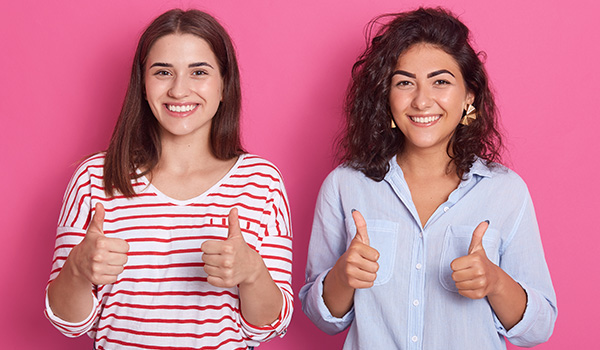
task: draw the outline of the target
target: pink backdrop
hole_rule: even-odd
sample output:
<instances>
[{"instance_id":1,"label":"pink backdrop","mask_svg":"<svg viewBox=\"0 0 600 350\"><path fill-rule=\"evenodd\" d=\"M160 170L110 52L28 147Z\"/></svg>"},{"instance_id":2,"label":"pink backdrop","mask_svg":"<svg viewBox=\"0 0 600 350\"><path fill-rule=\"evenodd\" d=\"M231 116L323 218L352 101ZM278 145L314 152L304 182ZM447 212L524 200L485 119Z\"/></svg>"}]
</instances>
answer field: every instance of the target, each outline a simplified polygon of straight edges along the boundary
<instances>
[{"instance_id":1,"label":"pink backdrop","mask_svg":"<svg viewBox=\"0 0 600 350\"><path fill-rule=\"evenodd\" d=\"M173 7L200 8L213 14L227 27L237 46L243 79L243 138L248 149L275 162L284 175L292 207L294 232L294 289L297 294L302 284L314 202L321 182L334 165L331 143L340 125L342 99L353 61L364 45L363 26L373 17L381 13L411 9L420 4L437 4L429 1L406 1L308 0L291 4L281 1L175 1L119 0L50 2L22 0L4 2L0 14L1 51L0 104L1 219L3 240L0 249L1 282L0 295L0 337L3 349L72 349L91 348L91 341L85 336L73 341L59 334L43 317L43 297L52 255L55 226L64 190L77 162L86 155L106 148L125 90L134 48L141 30L152 18ZM600 269L597 260L600 243L599 231L593 219L598 211L599 171L598 111L600 71L598 62L600 35L595 15L600 9L596 1L579 0L562 2L506 0L483 4L478 0L451 0L443 4L459 15L474 32L475 43L488 54L487 67L496 91L510 151L509 165L528 182L536 207L547 258L558 297L559 315L553 337L539 349L588 349L598 342L595 330L600 312L598 294ZM297 301L295 314L287 335L264 345L260 349L340 349L344 335L330 337L321 332L304 316Z\"/></svg>"}]
</instances>

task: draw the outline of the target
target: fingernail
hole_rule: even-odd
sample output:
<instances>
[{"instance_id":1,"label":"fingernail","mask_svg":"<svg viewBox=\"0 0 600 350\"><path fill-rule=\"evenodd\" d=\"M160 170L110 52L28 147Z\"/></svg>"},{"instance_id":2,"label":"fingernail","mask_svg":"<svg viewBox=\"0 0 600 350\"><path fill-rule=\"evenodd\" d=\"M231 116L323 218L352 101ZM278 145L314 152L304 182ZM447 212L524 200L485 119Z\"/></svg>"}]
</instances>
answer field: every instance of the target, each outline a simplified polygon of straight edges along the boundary
<instances>
[{"instance_id":1,"label":"fingernail","mask_svg":"<svg viewBox=\"0 0 600 350\"><path fill-rule=\"evenodd\" d=\"M489 226L490 222L489 220L485 220L485 221Z\"/></svg>"},{"instance_id":2,"label":"fingernail","mask_svg":"<svg viewBox=\"0 0 600 350\"><path fill-rule=\"evenodd\" d=\"M351 212L352 213L356 211L356 209L352 209Z\"/></svg>"}]
</instances>

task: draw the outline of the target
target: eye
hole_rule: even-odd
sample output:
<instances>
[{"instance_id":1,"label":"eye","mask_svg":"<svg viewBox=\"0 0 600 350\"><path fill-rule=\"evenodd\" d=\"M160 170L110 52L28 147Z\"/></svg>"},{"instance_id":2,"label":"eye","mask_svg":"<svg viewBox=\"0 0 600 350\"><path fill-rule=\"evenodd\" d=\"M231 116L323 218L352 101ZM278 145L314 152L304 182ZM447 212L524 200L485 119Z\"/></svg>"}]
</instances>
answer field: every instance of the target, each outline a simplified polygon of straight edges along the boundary
<instances>
[{"instance_id":1,"label":"eye","mask_svg":"<svg viewBox=\"0 0 600 350\"><path fill-rule=\"evenodd\" d=\"M434 82L435 85L449 85L451 84L448 80L440 79Z\"/></svg>"},{"instance_id":2,"label":"eye","mask_svg":"<svg viewBox=\"0 0 600 350\"><path fill-rule=\"evenodd\" d=\"M399 81L394 85L400 87L404 87L412 85L412 82L406 80L403 80Z\"/></svg>"},{"instance_id":3,"label":"eye","mask_svg":"<svg viewBox=\"0 0 600 350\"><path fill-rule=\"evenodd\" d=\"M152 75L159 76L168 76L172 74L168 71L164 70L158 70Z\"/></svg>"},{"instance_id":4,"label":"eye","mask_svg":"<svg viewBox=\"0 0 600 350\"><path fill-rule=\"evenodd\" d=\"M199 76L208 75L208 72L204 70L196 70L192 72L192 75L195 76Z\"/></svg>"}]
</instances>

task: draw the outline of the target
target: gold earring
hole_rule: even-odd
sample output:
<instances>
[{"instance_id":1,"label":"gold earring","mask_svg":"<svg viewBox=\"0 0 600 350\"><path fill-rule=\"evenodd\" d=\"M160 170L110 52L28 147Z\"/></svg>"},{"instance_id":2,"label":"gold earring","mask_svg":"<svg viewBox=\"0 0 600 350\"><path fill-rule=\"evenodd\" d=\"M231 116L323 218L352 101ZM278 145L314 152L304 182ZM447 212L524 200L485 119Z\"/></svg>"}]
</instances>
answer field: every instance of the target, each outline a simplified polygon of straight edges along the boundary
<instances>
[{"instance_id":1,"label":"gold earring","mask_svg":"<svg viewBox=\"0 0 600 350\"><path fill-rule=\"evenodd\" d=\"M460 124L467 126L468 125L473 121L477 119L477 113L475 107L471 104L470 103L465 111L464 110L463 116L460 122Z\"/></svg>"},{"instance_id":2,"label":"gold earring","mask_svg":"<svg viewBox=\"0 0 600 350\"><path fill-rule=\"evenodd\" d=\"M393 117L391 120L391 128L393 129L397 127L395 123Z\"/></svg>"}]
</instances>

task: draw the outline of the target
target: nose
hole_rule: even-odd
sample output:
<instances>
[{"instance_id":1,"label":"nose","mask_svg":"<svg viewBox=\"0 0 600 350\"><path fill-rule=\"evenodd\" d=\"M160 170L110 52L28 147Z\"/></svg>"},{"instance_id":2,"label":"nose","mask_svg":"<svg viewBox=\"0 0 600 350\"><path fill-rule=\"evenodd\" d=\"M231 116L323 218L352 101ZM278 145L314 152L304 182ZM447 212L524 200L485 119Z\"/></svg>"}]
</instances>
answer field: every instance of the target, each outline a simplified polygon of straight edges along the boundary
<instances>
[{"instance_id":1,"label":"nose","mask_svg":"<svg viewBox=\"0 0 600 350\"><path fill-rule=\"evenodd\" d=\"M168 95L173 98L180 99L184 97L188 96L190 89L188 83L188 81L185 76L178 75L172 80L172 84L168 92Z\"/></svg>"},{"instance_id":2,"label":"nose","mask_svg":"<svg viewBox=\"0 0 600 350\"><path fill-rule=\"evenodd\" d=\"M433 105L433 101L431 92L428 87L419 86L416 90L411 103L413 108L421 110L425 110Z\"/></svg>"}]
</instances>

